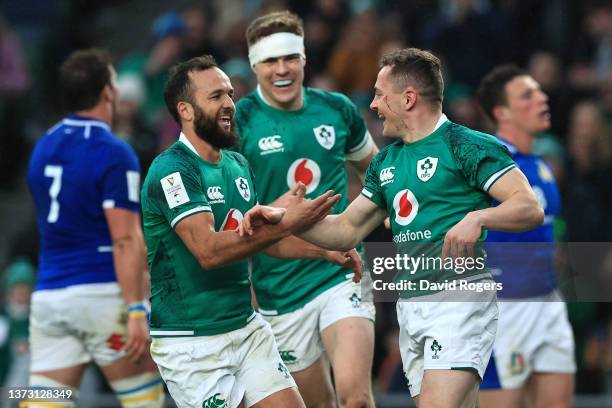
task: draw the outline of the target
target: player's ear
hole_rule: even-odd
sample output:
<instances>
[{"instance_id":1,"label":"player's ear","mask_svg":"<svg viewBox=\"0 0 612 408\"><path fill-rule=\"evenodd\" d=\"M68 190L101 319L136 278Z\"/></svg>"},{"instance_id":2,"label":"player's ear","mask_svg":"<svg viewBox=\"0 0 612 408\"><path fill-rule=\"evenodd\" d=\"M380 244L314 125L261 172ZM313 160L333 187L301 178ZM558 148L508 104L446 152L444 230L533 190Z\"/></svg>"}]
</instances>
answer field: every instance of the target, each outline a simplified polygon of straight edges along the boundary
<instances>
[{"instance_id":1,"label":"player's ear","mask_svg":"<svg viewBox=\"0 0 612 408\"><path fill-rule=\"evenodd\" d=\"M105 85L101 93L101 100L106 101L113 102L118 96L118 92L116 88L112 88L114 87L108 83L107 85Z\"/></svg>"},{"instance_id":2,"label":"player's ear","mask_svg":"<svg viewBox=\"0 0 612 408\"><path fill-rule=\"evenodd\" d=\"M189 103L184 101L179 101L177 104L177 111L179 115L184 121L188 122L193 121L194 117L194 110L193 106Z\"/></svg>"},{"instance_id":3,"label":"player's ear","mask_svg":"<svg viewBox=\"0 0 612 408\"><path fill-rule=\"evenodd\" d=\"M506 106L500 105L498 105L493 108L492 113L495 122L500 122L509 119L510 112L509 111Z\"/></svg>"},{"instance_id":4,"label":"player's ear","mask_svg":"<svg viewBox=\"0 0 612 408\"><path fill-rule=\"evenodd\" d=\"M403 94L404 110L407 111L413 108L417 100L418 96L416 91L411 87L407 87Z\"/></svg>"}]
</instances>

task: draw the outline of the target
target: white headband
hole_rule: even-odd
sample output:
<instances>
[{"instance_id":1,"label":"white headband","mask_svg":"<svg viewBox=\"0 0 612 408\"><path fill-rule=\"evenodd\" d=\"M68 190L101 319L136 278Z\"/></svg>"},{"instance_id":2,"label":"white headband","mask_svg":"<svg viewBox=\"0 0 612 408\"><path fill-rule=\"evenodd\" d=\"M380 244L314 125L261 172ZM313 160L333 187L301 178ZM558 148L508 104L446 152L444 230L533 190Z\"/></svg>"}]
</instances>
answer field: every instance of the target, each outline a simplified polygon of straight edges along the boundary
<instances>
[{"instance_id":1,"label":"white headband","mask_svg":"<svg viewBox=\"0 0 612 408\"><path fill-rule=\"evenodd\" d=\"M270 58L276 58L282 56L294 54L299 54L305 58L304 39L300 36L292 33L284 32L272 34L261 39L249 48L249 59L252 67L260 62Z\"/></svg>"}]
</instances>

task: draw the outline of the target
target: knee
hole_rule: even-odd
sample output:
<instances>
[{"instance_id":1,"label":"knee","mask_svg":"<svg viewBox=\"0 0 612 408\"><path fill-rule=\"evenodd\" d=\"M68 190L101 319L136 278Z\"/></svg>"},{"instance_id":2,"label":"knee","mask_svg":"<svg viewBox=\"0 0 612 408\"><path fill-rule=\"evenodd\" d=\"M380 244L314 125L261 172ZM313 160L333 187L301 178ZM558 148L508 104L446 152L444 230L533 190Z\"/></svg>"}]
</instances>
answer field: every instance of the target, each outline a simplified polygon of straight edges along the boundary
<instances>
[{"instance_id":1,"label":"knee","mask_svg":"<svg viewBox=\"0 0 612 408\"><path fill-rule=\"evenodd\" d=\"M339 400L339 406L342 408L372 408L374 407L371 395L365 392L359 393L353 392L347 395L339 394L338 398Z\"/></svg>"}]
</instances>

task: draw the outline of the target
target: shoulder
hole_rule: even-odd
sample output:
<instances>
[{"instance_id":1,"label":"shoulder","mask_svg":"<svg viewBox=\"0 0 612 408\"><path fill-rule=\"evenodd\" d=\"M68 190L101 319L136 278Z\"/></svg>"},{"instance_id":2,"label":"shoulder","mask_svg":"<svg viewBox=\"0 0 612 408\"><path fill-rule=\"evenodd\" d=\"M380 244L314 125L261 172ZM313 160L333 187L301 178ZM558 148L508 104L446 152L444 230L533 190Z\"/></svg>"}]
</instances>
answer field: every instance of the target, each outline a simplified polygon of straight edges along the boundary
<instances>
[{"instance_id":1,"label":"shoulder","mask_svg":"<svg viewBox=\"0 0 612 408\"><path fill-rule=\"evenodd\" d=\"M179 172L189 174L197 174L198 168L196 161L186 150L181 148L178 144L180 142L177 142L165 150L153 160L148 173L147 179L152 178L159 178L164 177L173 172Z\"/></svg>"},{"instance_id":2,"label":"shoulder","mask_svg":"<svg viewBox=\"0 0 612 408\"><path fill-rule=\"evenodd\" d=\"M400 140L398 140L382 148L371 160L370 167L380 166L380 164L384 162L391 152L401 149L403 142Z\"/></svg>"},{"instance_id":3,"label":"shoulder","mask_svg":"<svg viewBox=\"0 0 612 408\"><path fill-rule=\"evenodd\" d=\"M355 107L354 103L345 95L341 93L337 92L331 92L315 88L310 88L308 87L304 89L306 93L311 102L316 102L330 106L332 108L341 110L350 109Z\"/></svg>"},{"instance_id":4,"label":"shoulder","mask_svg":"<svg viewBox=\"0 0 612 408\"><path fill-rule=\"evenodd\" d=\"M248 167L249 165L248 161L242 154L232 150L223 149L223 154L226 155L226 159L230 161L237 162L239 165Z\"/></svg>"},{"instance_id":5,"label":"shoulder","mask_svg":"<svg viewBox=\"0 0 612 408\"><path fill-rule=\"evenodd\" d=\"M240 123L247 120L252 113L258 106L258 101L254 91L249 94L243 97L236 102L236 119L238 123Z\"/></svg>"},{"instance_id":6,"label":"shoulder","mask_svg":"<svg viewBox=\"0 0 612 408\"><path fill-rule=\"evenodd\" d=\"M450 122L447 127L445 134L452 148L456 148L468 145L485 146L493 146L507 150L504 144L499 141L495 136L482 132L451 122Z\"/></svg>"}]
</instances>

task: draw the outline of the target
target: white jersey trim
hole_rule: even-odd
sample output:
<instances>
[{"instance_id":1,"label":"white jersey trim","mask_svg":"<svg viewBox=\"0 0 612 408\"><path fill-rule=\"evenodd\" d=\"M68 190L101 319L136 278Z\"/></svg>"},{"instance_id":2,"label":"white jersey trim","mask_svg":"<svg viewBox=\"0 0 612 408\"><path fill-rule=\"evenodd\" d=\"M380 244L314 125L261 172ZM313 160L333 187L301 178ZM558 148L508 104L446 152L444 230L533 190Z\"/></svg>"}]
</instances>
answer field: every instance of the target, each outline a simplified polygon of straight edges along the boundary
<instances>
[{"instance_id":1,"label":"white jersey trim","mask_svg":"<svg viewBox=\"0 0 612 408\"><path fill-rule=\"evenodd\" d=\"M374 142L370 133L366 130L363 140L355 148L349 149L349 153L346 155L346 159L352 161L359 161L367 157L372 151L374 147Z\"/></svg>"},{"instance_id":2,"label":"white jersey trim","mask_svg":"<svg viewBox=\"0 0 612 408\"><path fill-rule=\"evenodd\" d=\"M195 148L183 132L181 132L179 137L179 141L183 143L185 145L192 151L197 155L199 156Z\"/></svg>"},{"instance_id":3,"label":"white jersey trim","mask_svg":"<svg viewBox=\"0 0 612 408\"><path fill-rule=\"evenodd\" d=\"M98 246L97 251L100 253L111 252L113 251L113 247L111 246Z\"/></svg>"},{"instance_id":4,"label":"white jersey trim","mask_svg":"<svg viewBox=\"0 0 612 408\"><path fill-rule=\"evenodd\" d=\"M373 193L369 191L364 188L361 193L368 198L372 198L373 194Z\"/></svg>"},{"instance_id":5,"label":"white jersey trim","mask_svg":"<svg viewBox=\"0 0 612 408\"><path fill-rule=\"evenodd\" d=\"M69 126L84 126L90 128L88 127L95 126L100 127L110 132L111 130L109 125L101 121L95 120L84 120L68 119L64 119L63 118L62 123ZM88 130L85 131L88 133Z\"/></svg>"},{"instance_id":6,"label":"white jersey trim","mask_svg":"<svg viewBox=\"0 0 612 408\"><path fill-rule=\"evenodd\" d=\"M432 133L434 132L446 122L449 120L445 114L442 114L438 120L432 132Z\"/></svg>"},{"instance_id":7,"label":"white jersey trim","mask_svg":"<svg viewBox=\"0 0 612 408\"><path fill-rule=\"evenodd\" d=\"M172 220L171 225L172 228L181 220L192 214L200 212L211 212L211 207L209 206L199 206L194 208L193 208L184 212L180 214Z\"/></svg>"},{"instance_id":8,"label":"white jersey trim","mask_svg":"<svg viewBox=\"0 0 612 408\"><path fill-rule=\"evenodd\" d=\"M258 310L260 314L264 315L265 316L274 316L279 314L277 310L267 310L259 308Z\"/></svg>"},{"instance_id":9,"label":"white jersey trim","mask_svg":"<svg viewBox=\"0 0 612 408\"><path fill-rule=\"evenodd\" d=\"M102 201L102 208L105 209L115 208L115 200L111 199L107 199Z\"/></svg>"},{"instance_id":10,"label":"white jersey trim","mask_svg":"<svg viewBox=\"0 0 612 408\"><path fill-rule=\"evenodd\" d=\"M489 189L494 183L498 179L509 170L514 167L516 167L516 165L515 164L511 164L495 173L491 176L489 178L485 183L483 186L483 189L486 193Z\"/></svg>"},{"instance_id":11,"label":"white jersey trim","mask_svg":"<svg viewBox=\"0 0 612 408\"><path fill-rule=\"evenodd\" d=\"M154 330L150 330L150 335L155 336L193 336L195 332L193 330L175 331Z\"/></svg>"}]
</instances>

